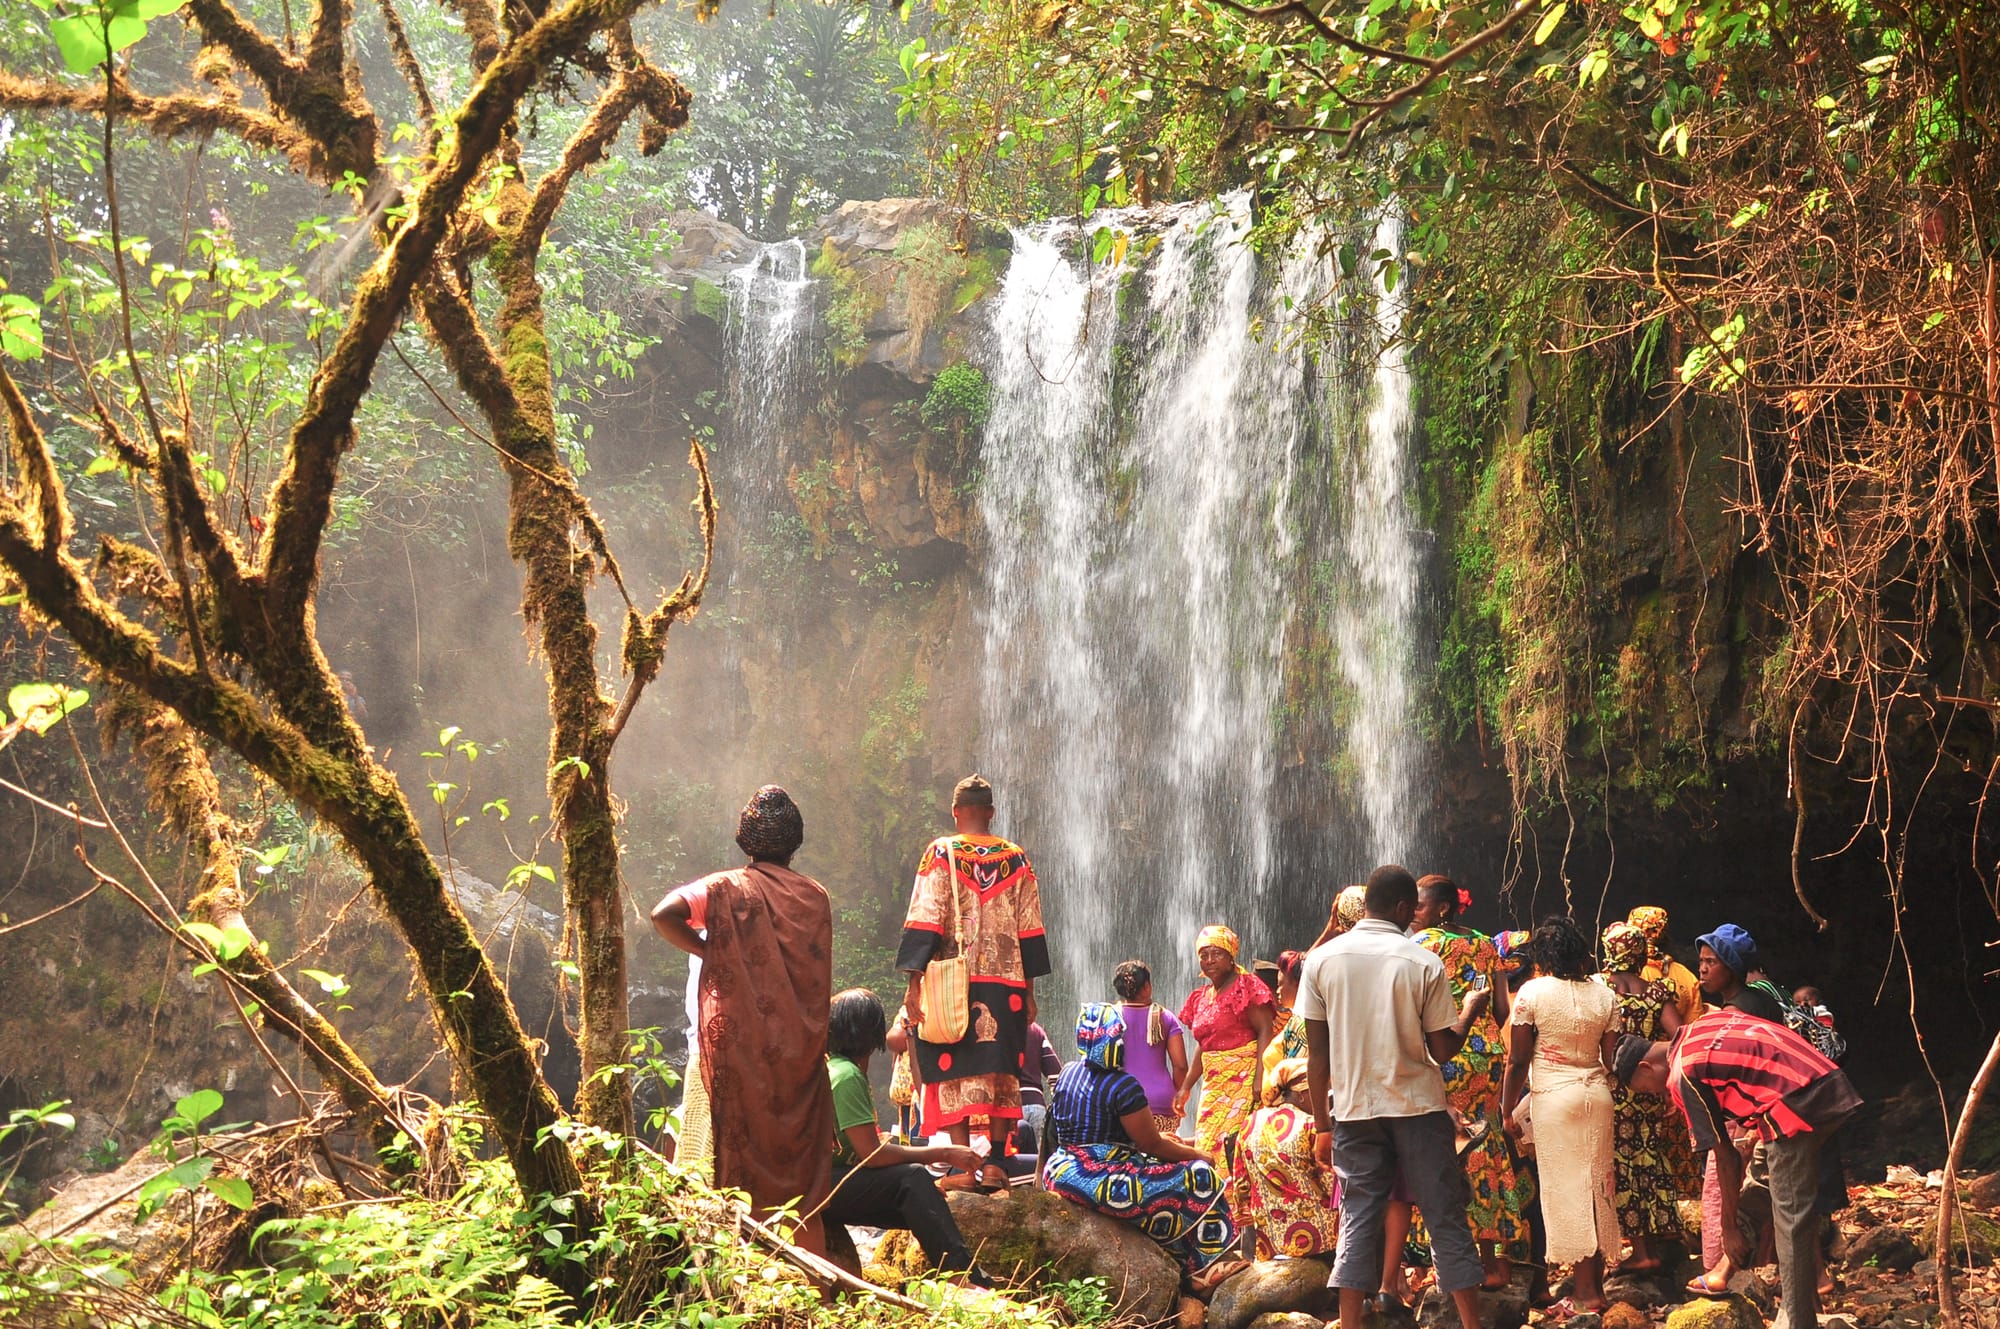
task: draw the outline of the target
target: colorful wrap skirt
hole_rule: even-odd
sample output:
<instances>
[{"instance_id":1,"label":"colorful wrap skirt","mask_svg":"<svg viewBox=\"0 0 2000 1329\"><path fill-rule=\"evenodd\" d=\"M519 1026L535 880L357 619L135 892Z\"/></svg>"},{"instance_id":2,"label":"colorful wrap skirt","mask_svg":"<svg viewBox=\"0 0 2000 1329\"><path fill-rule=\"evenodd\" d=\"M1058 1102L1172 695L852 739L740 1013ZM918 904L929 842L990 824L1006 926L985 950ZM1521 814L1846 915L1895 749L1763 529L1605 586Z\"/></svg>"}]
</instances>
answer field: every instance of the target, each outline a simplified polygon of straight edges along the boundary
<instances>
[{"instance_id":1,"label":"colorful wrap skirt","mask_svg":"<svg viewBox=\"0 0 2000 1329\"><path fill-rule=\"evenodd\" d=\"M1046 1189L1101 1214L1133 1224L1178 1260L1189 1275L1197 1274L1234 1247L1236 1232L1217 1172L1206 1162L1165 1162L1122 1144L1061 1145L1050 1157L1043 1177Z\"/></svg>"},{"instance_id":2,"label":"colorful wrap skirt","mask_svg":"<svg viewBox=\"0 0 2000 1329\"><path fill-rule=\"evenodd\" d=\"M1239 1136L1246 1127L1255 1106L1253 1090L1258 1063L1258 1049L1254 1041L1236 1048L1215 1050L1204 1048L1201 1054L1203 1067L1202 1090L1195 1122L1196 1145L1203 1152L1217 1159L1225 1157L1225 1141L1231 1136Z\"/></svg>"},{"instance_id":3,"label":"colorful wrap skirt","mask_svg":"<svg viewBox=\"0 0 2000 1329\"><path fill-rule=\"evenodd\" d=\"M1257 1258L1302 1257L1333 1251L1339 1230L1337 1180L1319 1168L1314 1151L1315 1131L1310 1113L1290 1104L1257 1110L1241 1138L1234 1167L1235 1193L1242 1201L1237 1214L1239 1222L1255 1229Z\"/></svg>"}]
</instances>

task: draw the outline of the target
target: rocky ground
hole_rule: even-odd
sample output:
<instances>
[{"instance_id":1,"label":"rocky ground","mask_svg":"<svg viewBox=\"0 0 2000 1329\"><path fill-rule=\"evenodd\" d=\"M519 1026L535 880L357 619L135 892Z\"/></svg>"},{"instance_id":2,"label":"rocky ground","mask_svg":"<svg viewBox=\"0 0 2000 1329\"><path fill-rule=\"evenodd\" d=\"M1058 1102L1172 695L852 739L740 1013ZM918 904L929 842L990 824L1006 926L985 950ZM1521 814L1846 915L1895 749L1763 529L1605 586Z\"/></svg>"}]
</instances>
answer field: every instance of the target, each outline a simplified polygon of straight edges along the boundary
<instances>
[{"instance_id":1,"label":"rocky ground","mask_svg":"<svg viewBox=\"0 0 2000 1329\"><path fill-rule=\"evenodd\" d=\"M1176 1297L1177 1269L1148 1243L1124 1241L1129 1232L1034 1190L1018 1190L1002 1196L953 1195L951 1207L983 1263L999 1276L1029 1284L1095 1277L1105 1279L1113 1306L1125 1323L1154 1322L1171 1308L1182 1329L1320 1329L1336 1314L1324 1260L1262 1262L1223 1284L1207 1305ZM1924 1329L1939 1322L1934 1232L1942 1175L1892 1166L1884 1182L1852 1186L1831 1247L1837 1287L1822 1307L1821 1329ZM1604 1315L1572 1315L1531 1306L1525 1276L1507 1290L1482 1296L1484 1329L1655 1329L1763 1329L1778 1309L1775 1265L1739 1274L1724 1297L1694 1298L1683 1289L1700 1267L1691 1257L1662 1275L1606 1278L1611 1307ZM2000 1275L1993 1262L2000 1246L2000 1173L1969 1179L1963 1187L1961 1243L1955 1256L1960 1310L1968 1329L2000 1329ZM1456 1317L1446 1300L1427 1290L1413 1312L1372 1312L1364 1329L1456 1329ZM892 1234L869 1254L868 1274L890 1284L921 1271L921 1255L904 1234ZM1746 1211L1756 1208L1754 1191L1746 1197Z\"/></svg>"}]
</instances>

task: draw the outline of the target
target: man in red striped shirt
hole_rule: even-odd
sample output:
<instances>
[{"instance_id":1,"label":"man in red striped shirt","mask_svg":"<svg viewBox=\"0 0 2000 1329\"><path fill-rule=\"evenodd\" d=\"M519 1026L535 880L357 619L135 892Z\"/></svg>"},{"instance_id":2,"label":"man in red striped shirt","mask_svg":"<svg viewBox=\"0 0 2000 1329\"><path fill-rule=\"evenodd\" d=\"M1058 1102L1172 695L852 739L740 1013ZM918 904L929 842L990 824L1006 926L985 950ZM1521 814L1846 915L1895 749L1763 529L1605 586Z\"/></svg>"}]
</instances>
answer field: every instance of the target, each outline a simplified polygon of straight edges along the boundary
<instances>
[{"instance_id":1,"label":"man in red striped shirt","mask_svg":"<svg viewBox=\"0 0 2000 1329\"><path fill-rule=\"evenodd\" d=\"M1784 1026L1732 1008L1712 1009L1680 1029L1671 1045L1625 1038L1615 1061L1619 1080L1637 1092L1670 1093L1689 1123L1696 1150L1713 1150L1722 1199L1722 1236L1726 1251L1739 1266L1747 1264L1751 1251L1735 1219L1744 1171L1742 1158L1728 1140L1730 1122L1752 1132L1764 1143L1781 1285L1781 1329L1817 1329L1817 1217L1813 1211L1822 1142L1849 1117L1861 1101L1843 1072L1804 1039Z\"/></svg>"}]
</instances>

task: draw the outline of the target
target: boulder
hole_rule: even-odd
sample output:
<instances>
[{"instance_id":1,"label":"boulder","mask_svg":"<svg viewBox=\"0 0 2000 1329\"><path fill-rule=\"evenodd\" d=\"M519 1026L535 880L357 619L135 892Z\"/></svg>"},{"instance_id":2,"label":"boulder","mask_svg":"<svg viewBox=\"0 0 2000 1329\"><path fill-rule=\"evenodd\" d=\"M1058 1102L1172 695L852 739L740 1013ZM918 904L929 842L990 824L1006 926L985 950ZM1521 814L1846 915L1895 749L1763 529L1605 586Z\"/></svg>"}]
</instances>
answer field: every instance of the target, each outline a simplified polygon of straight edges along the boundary
<instances>
[{"instance_id":1,"label":"boulder","mask_svg":"<svg viewBox=\"0 0 2000 1329\"><path fill-rule=\"evenodd\" d=\"M1302 1313L1318 1319L1337 1313L1337 1293L1327 1285L1331 1276L1331 1257L1259 1261L1223 1282L1213 1293L1206 1318L1206 1329L1246 1329L1261 1316L1276 1313Z\"/></svg>"},{"instance_id":2,"label":"boulder","mask_svg":"<svg viewBox=\"0 0 2000 1329\"><path fill-rule=\"evenodd\" d=\"M1763 1316L1768 1316L1775 1310L1778 1288L1754 1270L1740 1270L1731 1277L1727 1286L1728 1291L1749 1301Z\"/></svg>"},{"instance_id":3,"label":"boulder","mask_svg":"<svg viewBox=\"0 0 2000 1329\"><path fill-rule=\"evenodd\" d=\"M1603 1329L1650 1329L1651 1319L1646 1311L1627 1301L1618 1300L1612 1302L1602 1316Z\"/></svg>"},{"instance_id":4,"label":"boulder","mask_svg":"<svg viewBox=\"0 0 2000 1329\"><path fill-rule=\"evenodd\" d=\"M1598 1312L1584 1311L1575 1314L1563 1322L1567 1329L1602 1329L1602 1317Z\"/></svg>"},{"instance_id":5,"label":"boulder","mask_svg":"<svg viewBox=\"0 0 2000 1329\"><path fill-rule=\"evenodd\" d=\"M1885 1225L1866 1230L1854 1238L1848 1246L1845 1262L1847 1268L1871 1267L1907 1273L1925 1254L1918 1242L1900 1228Z\"/></svg>"},{"instance_id":6,"label":"boulder","mask_svg":"<svg viewBox=\"0 0 2000 1329\"><path fill-rule=\"evenodd\" d=\"M1753 1305L1742 1297L1733 1294L1718 1298L1697 1298L1671 1310L1666 1321L1666 1329L1764 1329L1765 1323L1762 1316Z\"/></svg>"},{"instance_id":7,"label":"boulder","mask_svg":"<svg viewBox=\"0 0 2000 1329\"><path fill-rule=\"evenodd\" d=\"M1996 1251L2000 1251L2000 1222L1985 1214L1962 1207L1957 1210L1957 1222L1950 1246L1950 1258L1955 1266L1964 1264L1969 1250L1971 1264L1977 1267L1993 1263ZM1924 1255L1934 1256L1938 1254L1934 1223L1927 1223L1918 1229L1913 1238L1914 1244Z\"/></svg>"},{"instance_id":8,"label":"boulder","mask_svg":"<svg viewBox=\"0 0 2000 1329\"><path fill-rule=\"evenodd\" d=\"M1479 1318L1482 1329L1521 1329L1527 1322L1530 1303L1528 1288L1524 1283L1516 1282L1499 1290L1479 1290ZM1460 1323L1453 1300L1433 1285L1425 1290L1417 1308L1416 1316L1419 1329L1459 1329Z\"/></svg>"},{"instance_id":9,"label":"boulder","mask_svg":"<svg viewBox=\"0 0 2000 1329\"><path fill-rule=\"evenodd\" d=\"M1324 1329L1325 1322L1314 1316L1299 1312L1270 1312L1259 1316L1250 1323L1249 1329Z\"/></svg>"},{"instance_id":10,"label":"boulder","mask_svg":"<svg viewBox=\"0 0 2000 1329\"><path fill-rule=\"evenodd\" d=\"M1969 1203L1984 1209L2000 1209L2000 1172L1990 1172L1972 1178L1965 1188L1965 1194Z\"/></svg>"},{"instance_id":11,"label":"boulder","mask_svg":"<svg viewBox=\"0 0 2000 1329\"><path fill-rule=\"evenodd\" d=\"M1624 1303L1643 1312L1686 1300L1685 1283L1679 1261L1658 1271L1636 1274L1615 1273L1604 1281L1605 1298L1614 1303Z\"/></svg>"},{"instance_id":12,"label":"boulder","mask_svg":"<svg viewBox=\"0 0 2000 1329\"><path fill-rule=\"evenodd\" d=\"M1092 1277L1104 1278L1114 1303L1112 1318L1134 1319L1148 1323L1176 1317L1181 1270L1179 1264L1135 1226L1099 1215L1035 1187L1019 1187L994 1195L958 1191L949 1196L949 1206L975 1258L992 1277L1017 1286Z\"/></svg>"}]
</instances>

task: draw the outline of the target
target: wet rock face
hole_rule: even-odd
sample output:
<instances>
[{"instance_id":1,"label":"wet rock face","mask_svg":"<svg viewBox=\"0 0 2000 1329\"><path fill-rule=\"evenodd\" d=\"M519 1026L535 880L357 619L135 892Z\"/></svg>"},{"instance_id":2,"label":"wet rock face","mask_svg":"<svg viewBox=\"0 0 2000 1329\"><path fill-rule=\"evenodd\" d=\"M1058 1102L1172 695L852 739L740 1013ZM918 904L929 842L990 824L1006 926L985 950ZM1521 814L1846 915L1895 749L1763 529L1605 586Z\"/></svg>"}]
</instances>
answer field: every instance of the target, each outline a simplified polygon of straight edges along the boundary
<instances>
[{"instance_id":1,"label":"wet rock face","mask_svg":"<svg viewBox=\"0 0 2000 1329\"><path fill-rule=\"evenodd\" d=\"M1090 1277L1104 1278L1114 1302L1114 1318L1153 1323L1175 1316L1181 1267L1135 1226L1102 1216L1034 1187L1018 1187L992 1196L960 1191L949 1196L950 1208L975 1258L993 1277L1015 1285L1032 1285Z\"/></svg>"}]
</instances>

